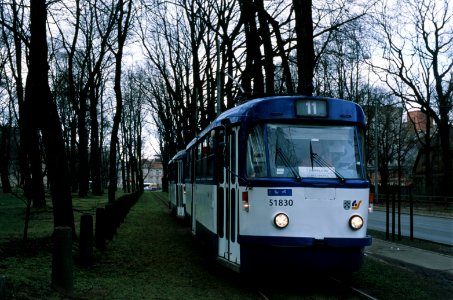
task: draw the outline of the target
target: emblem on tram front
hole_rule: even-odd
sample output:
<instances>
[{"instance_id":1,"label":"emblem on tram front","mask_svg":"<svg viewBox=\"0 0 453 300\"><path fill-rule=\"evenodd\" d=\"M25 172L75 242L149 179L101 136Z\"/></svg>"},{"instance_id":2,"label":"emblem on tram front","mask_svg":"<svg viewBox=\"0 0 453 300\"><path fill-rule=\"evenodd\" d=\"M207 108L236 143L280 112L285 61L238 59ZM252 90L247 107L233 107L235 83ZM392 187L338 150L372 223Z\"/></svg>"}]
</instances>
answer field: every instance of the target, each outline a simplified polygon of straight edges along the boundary
<instances>
[{"instance_id":1,"label":"emblem on tram front","mask_svg":"<svg viewBox=\"0 0 453 300\"><path fill-rule=\"evenodd\" d=\"M359 209L362 202L362 200L361 200L357 202L357 200L355 200L352 204L352 209L355 210Z\"/></svg>"},{"instance_id":2,"label":"emblem on tram front","mask_svg":"<svg viewBox=\"0 0 453 300\"><path fill-rule=\"evenodd\" d=\"M351 209L351 200L344 200L343 205L344 209L347 210Z\"/></svg>"}]
</instances>

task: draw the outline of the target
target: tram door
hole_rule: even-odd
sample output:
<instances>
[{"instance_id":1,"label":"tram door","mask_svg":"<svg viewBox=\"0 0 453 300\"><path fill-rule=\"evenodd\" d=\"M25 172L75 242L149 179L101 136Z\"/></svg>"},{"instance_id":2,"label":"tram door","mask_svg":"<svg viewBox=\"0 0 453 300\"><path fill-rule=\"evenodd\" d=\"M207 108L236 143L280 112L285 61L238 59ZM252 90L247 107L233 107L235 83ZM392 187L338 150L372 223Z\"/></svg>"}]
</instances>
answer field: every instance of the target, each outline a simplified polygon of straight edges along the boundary
<instances>
[{"instance_id":1,"label":"tram door","mask_svg":"<svg viewBox=\"0 0 453 300\"><path fill-rule=\"evenodd\" d=\"M195 203L194 199L196 184L195 186L195 181L194 177L195 177L194 151L197 151L192 149L188 154L189 156L188 161L190 162L189 169L190 184L186 186L187 190L187 195L186 202L190 202L189 207L190 207L191 223L191 230L193 235L197 234L196 233L196 226Z\"/></svg>"},{"instance_id":2,"label":"tram door","mask_svg":"<svg viewBox=\"0 0 453 300\"><path fill-rule=\"evenodd\" d=\"M238 205L238 180L237 176L238 162L238 151L237 144L239 127L232 127L220 133L219 135L225 135L223 146L218 150L224 153L219 155L224 159L219 160L223 165L218 169L220 170L217 200L217 231L219 240L218 249L218 256L223 259L238 264L240 263L239 244L237 243Z\"/></svg>"},{"instance_id":3,"label":"tram door","mask_svg":"<svg viewBox=\"0 0 453 300\"><path fill-rule=\"evenodd\" d=\"M176 201L177 217L182 218L185 216L184 207L185 202L184 199L184 183L183 179L184 165L184 161L182 160L178 160L177 163L177 174L176 195Z\"/></svg>"}]
</instances>

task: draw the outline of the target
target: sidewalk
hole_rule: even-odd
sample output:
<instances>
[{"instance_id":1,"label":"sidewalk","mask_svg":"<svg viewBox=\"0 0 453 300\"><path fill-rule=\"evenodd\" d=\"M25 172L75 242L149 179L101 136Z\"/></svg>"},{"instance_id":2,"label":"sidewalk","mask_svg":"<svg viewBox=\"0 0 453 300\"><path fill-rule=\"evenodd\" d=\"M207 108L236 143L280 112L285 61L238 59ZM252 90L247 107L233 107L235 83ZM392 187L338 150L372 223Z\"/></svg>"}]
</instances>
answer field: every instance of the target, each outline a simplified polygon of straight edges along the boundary
<instances>
[{"instance_id":1,"label":"sidewalk","mask_svg":"<svg viewBox=\"0 0 453 300\"><path fill-rule=\"evenodd\" d=\"M453 257L446 255L430 251L394 243L374 238L373 237L372 245L364 249L367 255L378 256L395 260L433 270L445 272L453 276Z\"/></svg>"}]
</instances>

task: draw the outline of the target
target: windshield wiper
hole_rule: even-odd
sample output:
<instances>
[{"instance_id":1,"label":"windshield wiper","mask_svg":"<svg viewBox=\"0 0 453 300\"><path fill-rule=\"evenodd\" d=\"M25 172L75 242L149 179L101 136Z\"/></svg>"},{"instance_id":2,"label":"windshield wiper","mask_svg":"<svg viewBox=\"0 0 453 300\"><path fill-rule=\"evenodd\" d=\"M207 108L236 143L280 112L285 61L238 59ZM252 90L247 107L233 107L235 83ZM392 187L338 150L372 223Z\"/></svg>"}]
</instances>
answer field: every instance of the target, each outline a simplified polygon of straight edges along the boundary
<instances>
[{"instance_id":1,"label":"windshield wiper","mask_svg":"<svg viewBox=\"0 0 453 300\"><path fill-rule=\"evenodd\" d=\"M311 140L309 146L310 154L310 158L312 169L313 171L313 161L314 155L312 147L312 142Z\"/></svg>"},{"instance_id":2,"label":"windshield wiper","mask_svg":"<svg viewBox=\"0 0 453 300\"><path fill-rule=\"evenodd\" d=\"M300 180L301 178L295 169L289 162L289 161L281 149L282 148L278 148L280 147L276 148L276 154L279 155L282 160L284 164L284 165L290 169L294 176L297 180Z\"/></svg>"},{"instance_id":3,"label":"windshield wiper","mask_svg":"<svg viewBox=\"0 0 453 300\"><path fill-rule=\"evenodd\" d=\"M319 155L317 153L311 152L312 166L313 169L313 161L319 165L319 166L327 168L336 175L336 176L342 183L345 182L345 178L337 171L327 162Z\"/></svg>"}]
</instances>

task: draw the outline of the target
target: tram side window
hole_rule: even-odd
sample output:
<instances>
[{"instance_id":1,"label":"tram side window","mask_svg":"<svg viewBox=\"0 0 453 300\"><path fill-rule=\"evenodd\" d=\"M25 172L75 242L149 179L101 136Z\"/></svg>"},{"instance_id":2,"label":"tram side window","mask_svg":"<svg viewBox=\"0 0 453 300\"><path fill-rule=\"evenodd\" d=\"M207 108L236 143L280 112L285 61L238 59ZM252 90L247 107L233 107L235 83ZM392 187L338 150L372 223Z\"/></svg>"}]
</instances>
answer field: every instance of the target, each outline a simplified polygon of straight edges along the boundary
<instances>
[{"instance_id":1,"label":"tram side window","mask_svg":"<svg viewBox=\"0 0 453 300\"><path fill-rule=\"evenodd\" d=\"M264 134L262 125L256 125L252 130L249 135L247 145L247 175L250 177L262 177L266 176L267 172L266 154L265 149L264 138Z\"/></svg>"},{"instance_id":2,"label":"tram side window","mask_svg":"<svg viewBox=\"0 0 453 300\"><path fill-rule=\"evenodd\" d=\"M216 160L217 158L216 164L217 164L215 168L217 171L217 179L220 183L224 181L224 174L225 154L225 144L224 137L225 133L223 129L224 128L221 128L217 130L216 142L216 146L215 148L217 153L216 154Z\"/></svg>"},{"instance_id":3,"label":"tram side window","mask_svg":"<svg viewBox=\"0 0 453 300\"><path fill-rule=\"evenodd\" d=\"M206 137L202 142L202 172L201 177L206 178L207 171L209 167L207 158L209 155L209 150L208 141Z\"/></svg>"},{"instance_id":4,"label":"tram side window","mask_svg":"<svg viewBox=\"0 0 453 300\"><path fill-rule=\"evenodd\" d=\"M187 151L187 157L185 163L185 167L184 174L186 174L186 179L187 177L188 182L192 182L192 171L191 167L192 161L192 151Z\"/></svg>"},{"instance_id":5,"label":"tram side window","mask_svg":"<svg viewBox=\"0 0 453 300\"><path fill-rule=\"evenodd\" d=\"M202 177L205 178L210 179L213 177L214 155L213 145L214 139L214 130L211 135L209 133L203 141L203 155L202 159L203 161L202 166L203 164L203 170Z\"/></svg>"},{"instance_id":6,"label":"tram side window","mask_svg":"<svg viewBox=\"0 0 453 300\"><path fill-rule=\"evenodd\" d=\"M176 181L176 164L174 163L172 163L170 167L169 177L169 181L172 183L175 183Z\"/></svg>"},{"instance_id":7,"label":"tram side window","mask_svg":"<svg viewBox=\"0 0 453 300\"><path fill-rule=\"evenodd\" d=\"M196 178L200 178L202 175L202 152L203 144L201 143L200 142L197 146L195 154L195 176Z\"/></svg>"},{"instance_id":8,"label":"tram side window","mask_svg":"<svg viewBox=\"0 0 453 300\"><path fill-rule=\"evenodd\" d=\"M197 179L213 179L214 171L213 172L214 166L214 157L215 159L214 150L214 131L213 134L210 134L205 137L200 142L196 147L195 156L196 154L195 161L195 174Z\"/></svg>"}]
</instances>

